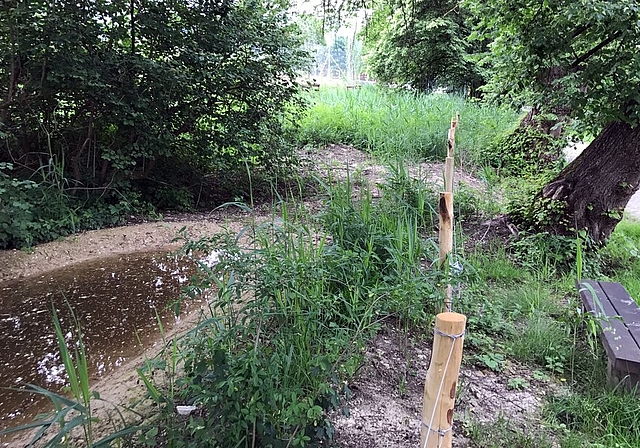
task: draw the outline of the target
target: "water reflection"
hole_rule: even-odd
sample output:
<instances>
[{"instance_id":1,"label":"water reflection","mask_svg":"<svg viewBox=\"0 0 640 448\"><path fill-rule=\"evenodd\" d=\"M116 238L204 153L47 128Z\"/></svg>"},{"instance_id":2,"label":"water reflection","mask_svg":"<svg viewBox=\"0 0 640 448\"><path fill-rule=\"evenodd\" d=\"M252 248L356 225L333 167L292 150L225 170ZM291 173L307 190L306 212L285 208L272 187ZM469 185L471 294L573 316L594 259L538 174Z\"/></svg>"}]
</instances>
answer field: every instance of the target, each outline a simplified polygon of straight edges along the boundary
<instances>
[{"instance_id":1,"label":"water reflection","mask_svg":"<svg viewBox=\"0 0 640 448\"><path fill-rule=\"evenodd\" d=\"M167 307L179 294L180 286L188 280L191 267L164 252L132 254L101 259L53 271L44 275L0 284L0 408L0 428L15 425L20 416L33 413L35 399L33 395L6 389L19 387L31 383L50 389L59 388L66 380L52 325L52 307L55 306L68 344L72 347L76 343L73 320L67 302L71 307L80 323L93 378L99 377L117 367L130 357L139 355L146 347L159 339L157 315L167 327L175 321L175 316Z\"/></svg>"}]
</instances>

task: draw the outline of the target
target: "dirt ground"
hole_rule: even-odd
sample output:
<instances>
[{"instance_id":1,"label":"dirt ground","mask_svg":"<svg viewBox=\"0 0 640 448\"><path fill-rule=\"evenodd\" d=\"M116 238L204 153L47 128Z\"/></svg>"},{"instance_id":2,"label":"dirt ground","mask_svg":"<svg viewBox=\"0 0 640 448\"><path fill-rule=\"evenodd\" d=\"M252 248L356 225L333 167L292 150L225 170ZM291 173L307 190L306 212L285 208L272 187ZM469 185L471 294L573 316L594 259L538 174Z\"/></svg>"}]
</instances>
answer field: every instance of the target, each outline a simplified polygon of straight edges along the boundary
<instances>
[{"instance_id":1,"label":"dirt ground","mask_svg":"<svg viewBox=\"0 0 640 448\"><path fill-rule=\"evenodd\" d=\"M366 363L350 385L353 395L348 405L349 415L336 414L333 418L336 428L335 445L342 448L384 447L389 448L414 447L419 445L424 383L430 359L432 340L429 329L423 334L408 334L391 324L386 325L367 348ZM546 380L537 380L529 369L512 364L499 374L486 369L480 369L463 359L456 400L453 433L453 448L481 447L467 437L470 426L496 423L501 419L506 420L512 429L519 429L539 426L541 407L547 393L561 393L561 387ZM530 384L520 389L509 388L509 378L519 378Z\"/></svg>"},{"instance_id":2,"label":"dirt ground","mask_svg":"<svg viewBox=\"0 0 640 448\"><path fill-rule=\"evenodd\" d=\"M388 324L367 348L367 361L350 386L354 396L349 403L350 415L334 415L337 446L348 448L414 446L418 445L424 379L430 356L431 337L428 329L424 335L409 336ZM186 227L188 234L195 238L228 229L238 231L256 217L268 220L268 211L257 212L252 216L239 210L224 210L207 214L167 215L162 222L143 222L123 227L86 232L35 247L32 251L0 251L0 281L40 274L53 269L110 255L152 250L176 248L180 244L173 241L179 229ZM512 390L507 387L508 372L498 375L465 364L461 374L455 426L454 447L472 446L464 436L464 426L470 421L491 422L503 414L517 424L525 424L528 420L537 418L546 388L537 388L535 380L530 380L531 387L521 390ZM329 174L338 181L345 178L348 172L355 173L373 186L373 196L377 194L375 185L385 177L385 168L374 164L367 154L345 146L332 145L323 150L311 151L302 155L325 176ZM98 380L93 387L106 402L129 405L139 400L144 391L134 368L152 356L162 347L159 340L144 356L131 360L117 370ZM412 175L434 185L442 185L442 164L423 164L411 168ZM468 173L457 170L456 179L480 189L483 184ZM186 318L172 329L168 336L185 331L194 321ZM113 417L112 406L108 405L95 411L102 421L109 421L106 412ZM527 378L528 373L511 366L517 376ZM22 447L26 443L22 440L3 446Z\"/></svg>"}]
</instances>

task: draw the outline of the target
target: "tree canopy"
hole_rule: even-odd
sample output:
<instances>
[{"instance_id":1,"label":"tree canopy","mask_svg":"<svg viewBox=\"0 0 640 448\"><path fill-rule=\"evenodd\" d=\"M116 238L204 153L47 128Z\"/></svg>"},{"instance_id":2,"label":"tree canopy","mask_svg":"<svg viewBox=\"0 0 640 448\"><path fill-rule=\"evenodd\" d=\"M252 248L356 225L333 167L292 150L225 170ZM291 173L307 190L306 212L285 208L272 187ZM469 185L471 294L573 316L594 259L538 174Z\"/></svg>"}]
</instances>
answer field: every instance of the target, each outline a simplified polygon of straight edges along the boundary
<instances>
[{"instance_id":1,"label":"tree canopy","mask_svg":"<svg viewBox=\"0 0 640 448\"><path fill-rule=\"evenodd\" d=\"M634 124L638 123L638 111L640 72L640 5L636 0L522 0L465 0L462 5L470 11L475 23L474 39L490 39L490 51L482 61L490 71L488 90L503 97L507 95L520 102L555 108L565 108L584 125L595 132L614 120Z\"/></svg>"},{"instance_id":2,"label":"tree canopy","mask_svg":"<svg viewBox=\"0 0 640 448\"><path fill-rule=\"evenodd\" d=\"M374 74L380 81L403 84L407 83L418 89L432 89L438 86L453 87L469 86L474 89L481 84L482 79L474 62L467 57L474 49L467 39L470 31L466 24L466 13L458 7L457 2L446 0L425 0L413 1L396 0L379 3L374 11L364 33L367 63Z\"/></svg>"},{"instance_id":3,"label":"tree canopy","mask_svg":"<svg viewBox=\"0 0 640 448\"><path fill-rule=\"evenodd\" d=\"M0 69L3 100L0 111L3 133L10 143L11 159L20 161L26 167L39 165L43 155L57 163L64 162L72 168L74 181L104 183L116 172L147 176L152 161L162 156L174 156L213 167L224 167L239 160L262 161L271 116L279 112L294 91L291 81L300 58L291 29L287 28L282 4L254 1L167 1L141 0L105 2L32 1L4 2L1 36L3 50Z\"/></svg>"},{"instance_id":4,"label":"tree canopy","mask_svg":"<svg viewBox=\"0 0 640 448\"><path fill-rule=\"evenodd\" d=\"M115 189L126 190L132 182L152 182L155 194L173 186L187 187L199 182L205 174L257 166L269 168L286 162L288 153L282 151L282 127L284 114L297 89L293 80L304 59L295 29L288 21L285 2L254 0L77 0L16 0L4 2L0 10L0 137L3 141L0 153L0 182L9 185L11 176L53 186L64 194L87 197L96 192L104 199ZM3 241L0 224L0 247Z\"/></svg>"},{"instance_id":5,"label":"tree canopy","mask_svg":"<svg viewBox=\"0 0 640 448\"><path fill-rule=\"evenodd\" d=\"M585 229L591 240L600 243L605 242L621 218L625 206L640 185L640 142L638 138L640 95L640 5L634 0L609 1L599 0L538 0L512 1L467 0L463 3L471 12L476 21L476 38L490 40L490 51L484 60L492 75L487 90L503 98L508 97L533 106L534 110L555 112L562 111L560 115L579 119L577 123L597 136L585 151L542 188L525 213L526 222L537 230L547 230L569 236Z\"/></svg>"}]
</instances>

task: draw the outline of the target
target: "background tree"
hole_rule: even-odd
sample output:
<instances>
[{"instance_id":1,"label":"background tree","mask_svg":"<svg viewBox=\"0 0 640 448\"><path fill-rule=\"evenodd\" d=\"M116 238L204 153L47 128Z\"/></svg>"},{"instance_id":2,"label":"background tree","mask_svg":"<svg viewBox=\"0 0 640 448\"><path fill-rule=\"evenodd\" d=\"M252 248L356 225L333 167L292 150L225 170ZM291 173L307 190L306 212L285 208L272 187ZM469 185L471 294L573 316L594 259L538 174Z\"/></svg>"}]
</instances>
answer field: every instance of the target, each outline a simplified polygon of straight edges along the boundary
<instances>
[{"instance_id":1,"label":"background tree","mask_svg":"<svg viewBox=\"0 0 640 448\"><path fill-rule=\"evenodd\" d=\"M192 187L200 186L204 175L215 173L246 172L247 168L269 170L286 165L292 153L283 146L283 116L296 93L295 72L304 60L294 28L287 23L286 3L277 1L141 0L123 1L14 0L2 3L0 26L0 135L3 140L0 161L4 170L0 183L27 179L56 192L56 200L67 201L72 195L85 201L99 200L113 207L124 197L132 199L136 190L144 193L149 200L166 205L191 205ZM60 229L86 224L57 222ZM0 225L0 246L7 244ZM86 201L72 206L86 209ZM50 197L35 202L51 203ZM0 207L11 203L5 198Z\"/></svg>"},{"instance_id":2,"label":"background tree","mask_svg":"<svg viewBox=\"0 0 640 448\"><path fill-rule=\"evenodd\" d=\"M622 217L622 212L631 196L637 191L640 180L639 84L640 80L640 18L638 2L630 0L615 1L541 0L511 1L468 0L464 3L476 19L476 37L492 39L491 51L484 60L491 69L489 88L495 94L532 106L541 111L564 109L570 118L576 118L582 129L598 136L581 155L544 186L530 206L527 214L528 222L539 230L548 230L561 234L574 235L576 230L585 229L594 241L602 242L606 240Z\"/></svg>"},{"instance_id":3,"label":"background tree","mask_svg":"<svg viewBox=\"0 0 640 448\"><path fill-rule=\"evenodd\" d=\"M389 83L408 84L421 90L434 88L438 86L455 88L466 87L474 93L483 81L477 66L467 55L474 50L467 39L471 31L465 24L465 12L459 8L457 2L446 0L421 0L415 1L393 0L379 3L367 24L364 34L366 60L371 71L378 80Z\"/></svg>"}]
</instances>

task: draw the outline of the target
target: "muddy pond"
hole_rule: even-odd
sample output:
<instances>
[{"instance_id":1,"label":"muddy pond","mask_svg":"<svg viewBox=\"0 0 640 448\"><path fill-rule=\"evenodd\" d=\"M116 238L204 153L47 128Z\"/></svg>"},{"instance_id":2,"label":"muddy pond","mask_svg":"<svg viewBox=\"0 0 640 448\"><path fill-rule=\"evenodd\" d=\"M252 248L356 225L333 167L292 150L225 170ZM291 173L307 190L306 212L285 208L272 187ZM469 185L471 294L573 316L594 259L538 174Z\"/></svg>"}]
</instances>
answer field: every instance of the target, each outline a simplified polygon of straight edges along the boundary
<instances>
[{"instance_id":1,"label":"muddy pond","mask_svg":"<svg viewBox=\"0 0 640 448\"><path fill-rule=\"evenodd\" d=\"M52 307L56 308L68 346L73 347L77 340L71 309L80 325L89 360L91 378L96 379L115 369L128 359L138 356L148 348L161 343L162 339L158 321L162 320L164 329L170 328L180 317L176 318L171 305L179 296L181 288L186 284L194 266L164 251L158 251L116 256L94 260L52 271L44 275L0 283L0 430L23 423L47 406L37 396L14 390L28 384L33 384L52 390L59 390L65 383L65 374L53 328ZM181 319L187 313L200 308L200 304L191 303L186 309L183 303Z\"/></svg>"}]
</instances>

